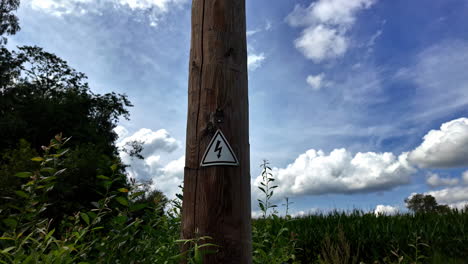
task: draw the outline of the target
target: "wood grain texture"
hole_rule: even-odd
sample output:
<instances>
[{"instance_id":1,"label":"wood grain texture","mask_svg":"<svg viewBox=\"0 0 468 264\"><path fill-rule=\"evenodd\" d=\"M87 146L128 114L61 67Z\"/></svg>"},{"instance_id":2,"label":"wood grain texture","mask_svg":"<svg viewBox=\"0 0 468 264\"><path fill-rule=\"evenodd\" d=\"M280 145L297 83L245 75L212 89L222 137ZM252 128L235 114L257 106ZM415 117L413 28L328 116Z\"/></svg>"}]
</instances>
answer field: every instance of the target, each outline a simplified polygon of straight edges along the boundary
<instances>
[{"instance_id":1,"label":"wood grain texture","mask_svg":"<svg viewBox=\"0 0 468 264\"><path fill-rule=\"evenodd\" d=\"M206 256L203 263L250 264L252 255L251 234L249 129L246 32L245 15L245 0L192 0L192 34L189 71L188 104L187 136L186 141L186 165L184 179L184 197L182 213L182 238L189 238L208 235L214 238L211 242L220 246L218 254ZM239 160L240 166L224 166L200 167L200 160L216 129L221 129ZM213 117L217 110L223 112L223 122L219 123Z\"/></svg>"}]
</instances>

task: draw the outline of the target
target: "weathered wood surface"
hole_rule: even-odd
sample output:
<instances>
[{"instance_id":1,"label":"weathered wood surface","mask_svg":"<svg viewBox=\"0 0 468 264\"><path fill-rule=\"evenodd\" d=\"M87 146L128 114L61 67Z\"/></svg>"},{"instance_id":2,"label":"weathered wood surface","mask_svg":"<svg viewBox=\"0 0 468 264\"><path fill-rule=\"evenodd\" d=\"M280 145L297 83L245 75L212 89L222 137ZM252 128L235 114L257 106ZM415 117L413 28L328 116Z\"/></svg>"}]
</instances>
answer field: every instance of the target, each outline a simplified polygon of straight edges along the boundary
<instances>
[{"instance_id":1,"label":"weathered wood surface","mask_svg":"<svg viewBox=\"0 0 468 264\"><path fill-rule=\"evenodd\" d=\"M236 264L251 263L252 246L251 239L250 168L249 137L248 91L246 33L245 0L192 0L192 34L189 67L188 112L186 146L186 163L184 179L184 197L182 215L182 237L209 236L214 237L211 242L220 246L218 254L205 256L205 263L213 263ZM225 166L200 167L201 158L214 133L218 128L222 130L234 151L240 163L239 167ZM222 123L219 118L214 118L217 109L223 113Z\"/></svg>"}]
</instances>

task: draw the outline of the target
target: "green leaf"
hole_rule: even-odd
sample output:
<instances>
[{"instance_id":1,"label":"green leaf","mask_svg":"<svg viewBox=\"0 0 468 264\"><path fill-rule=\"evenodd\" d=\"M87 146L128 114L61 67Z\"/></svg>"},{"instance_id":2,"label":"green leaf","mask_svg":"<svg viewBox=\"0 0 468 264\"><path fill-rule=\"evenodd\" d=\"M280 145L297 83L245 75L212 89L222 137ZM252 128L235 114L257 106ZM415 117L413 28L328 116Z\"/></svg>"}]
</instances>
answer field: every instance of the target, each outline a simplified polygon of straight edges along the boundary
<instances>
[{"instance_id":1,"label":"green leaf","mask_svg":"<svg viewBox=\"0 0 468 264\"><path fill-rule=\"evenodd\" d=\"M90 220L87 214L85 213L80 212L80 215L81 217L86 223L88 225L90 224Z\"/></svg>"},{"instance_id":2,"label":"green leaf","mask_svg":"<svg viewBox=\"0 0 468 264\"><path fill-rule=\"evenodd\" d=\"M117 201L118 202L123 205L126 206L130 205L128 204L128 200L124 197L120 196L115 198Z\"/></svg>"},{"instance_id":3,"label":"green leaf","mask_svg":"<svg viewBox=\"0 0 468 264\"><path fill-rule=\"evenodd\" d=\"M117 164L114 164L110 167L113 172L115 172L117 170L118 166Z\"/></svg>"},{"instance_id":4,"label":"green leaf","mask_svg":"<svg viewBox=\"0 0 468 264\"><path fill-rule=\"evenodd\" d=\"M48 181L51 181L57 179L57 177L55 176L51 176L49 177L45 177L41 180L46 182Z\"/></svg>"},{"instance_id":5,"label":"green leaf","mask_svg":"<svg viewBox=\"0 0 468 264\"><path fill-rule=\"evenodd\" d=\"M61 174L65 171L66 171L66 168L60 170L56 172L55 172L54 176L57 176Z\"/></svg>"},{"instance_id":6,"label":"green leaf","mask_svg":"<svg viewBox=\"0 0 468 264\"><path fill-rule=\"evenodd\" d=\"M139 191L141 192L137 192L130 195L131 200L132 199L136 197L138 197L145 194L145 191Z\"/></svg>"},{"instance_id":7,"label":"green leaf","mask_svg":"<svg viewBox=\"0 0 468 264\"><path fill-rule=\"evenodd\" d=\"M35 157L31 159L31 161L40 162L44 161L44 158L40 157Z\"/></svg>"},{"instance_id":8,"label":"green leaf","mask_svg":"<svg viewBox=\"0 0 468 264\"><path fill-rule=\"evenodd\" d=\"M33 174L30 172L19 172L21 173L16 173L15 176L21 178L28 178L32 176Z\"/></svg>"},{"instance_id":9,"label":"green leaf","mask_svg":"<svg viewBox=\"0 0 468 264\"><path fill-rule=\"evenodd\" d=\"M103 187L107 188L112 185L112 181L104 181L101 183Z\"/></svg>"},{"instance_id":10,"label":"green leaf","mask_svg":"<svg viewBox=\"0 0 468 264\"><path fill-rule=\"evenodd\" d=\"M97 216L97 214L93 212L88 212L87 215L88 215L90 219L94 220Z\"/></svg>"},{"instance_id":11,"label":"green leaf","mask_svg":"<svg viewBox=\"0 0 468 264\"><path fill-rule=\"evenodd\" d=\"M3 220L4 224L13 229L16 228L16 227L18 223L15 219L11 218L8 218Z\"/></svg>"},{"instance_id":12,"label":"green leaf","mask_svg":"<svg viewBox=\"0 0 468 264\"><path fill-rule=\"evenodd\" d=\"M210 243L207 243L200 245L199 248L210 247L221 247L221 246L214 244Z\"/></svg>"},{"instance_id":13,"label":"green leaf","mask_svg":"<svg viewBox=\"0 0 468 264\"><path fill-rule=\"evenodd\" d=\"M148 205L144 203L140 203L142 204L135 204L131 205L129 209L131 210L129 211L135 212L133 211L138 211L147 207Z\"/></svg>"},{"instance_id":14,"label":"green leaf","mask_svg":"<svg viewBox=\"0 0 468 264\"><path fill-rule=\"evenodd\" d=\"M194 249L194 257L195 263L200 264L202 264L203 261L201 252L200 251L197 244L195 244Z\"/></svg>"},{"instance_id":15,"label":"green leaf","mask_svg":"<svg viewBox=\"0 0 468 264\"><path fill-rule=\"evenodd\" d=\"M114 220L117 224L122 225L126 223L128 219L128 217L127 216L119 215L121 216L117 216L113 218L113 222Z\"/></svg>"},{"instance_id":16,"label":"green leaf","mask_svg":"<svg viewBox=\"0 0 468 264\"><path fill-rule=\"evenodd\" d=\"M57 154L60 156L62 156L68 152L69 152L69 149L65 149Z\"/></svg>"},{"instance_id":17,"label":"green leaf","mask_svg":"<svg viewBox=\"0 0 468 264\"><path fill-rule=\"evenodd\" d=\"M110 180L110 178L106 176L102 175L98 175L97 178L100 179L106 180Z\"/></svg>"},{"instance_id":18,"label":"green leaf","mask_svg":"<svg viewBox=\"0 0 468 264\"><path fill-rule=\"evenodd\" d=\"M49 167L44 167L46 168L42 168L41 167L40 172L46 172L51 174L55 173L56 169Z\"/></svg>"},{"instance_id":19,"label":"green leaf","mask_svg":"<svg viewBox=\"0 0 468 264\"><path fill-rule=\"evenodd\" d=\"M119 188L118 191L123 193L127 193L130 191L126 188Z\"/></svg>"},{"instance_id":20,"label":"green leaf","mask_svg":"<svg viewBox=\"0 0 468 264\"><path fill-rule=\"evenodd\" d=\"M51 236L52 238L53 233L54 235L55 229L52 229L46 236L44 240L47 241Z\"/></svg>"},{"instance_id":21,"label":"green leaf","mask_svg":"<svg viewBox=\"0 0 468 264\"><path fill-rule=\"evenodd\" d=\"M1 253L5 254L6 253L7 253L12 250L16 248L13 246L11 247L9 247L2 250Z\"/></svg>"},{"instance_id":22,"label":"green leaf","mask_svg":"<svg viewBox=\"0 0 468 264\"><path fill-rule=\"evenodd\" d=\"M17 190L19 191L15 191L15 193L19 196L23 198L28 198L29 197L25 192L21 191Z\"/></svg>"},{"instance_id":23,"label":"green leaf","mask_svg":"<svg viewBox=\"0 0 468 264\"><path fill-rule=\"evenodd\" d=\"M262 211L265 211L265 208L263 204L261 203L259 203L259 206Z\"/></svg>"}]
</instances>

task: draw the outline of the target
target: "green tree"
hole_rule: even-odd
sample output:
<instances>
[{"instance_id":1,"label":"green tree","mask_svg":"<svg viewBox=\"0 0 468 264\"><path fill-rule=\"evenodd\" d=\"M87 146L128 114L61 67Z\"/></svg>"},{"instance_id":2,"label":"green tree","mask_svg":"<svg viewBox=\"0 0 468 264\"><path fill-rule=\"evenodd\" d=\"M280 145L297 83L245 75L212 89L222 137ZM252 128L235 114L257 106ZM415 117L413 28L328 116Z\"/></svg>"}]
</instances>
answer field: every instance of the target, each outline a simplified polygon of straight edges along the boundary
<instances>
[{"instance_id":1,"label":"green tree","mask_svg":"<svg viewBox=\"0 0 468 264\"><path fill-rule=\"evenodd\" d=\"M119 162L118 149L115 143L117 135L113 130L120 118L128 119L129 115L127 108L132 106L127 96L115 93L97 94L91 92L84 74L76 71L60 58L37 47L24 46L15 51L10 51L4 47L0 47L0 136L0 149L1 153L17 148L18 139L23 139L31 144L31 148L40 154L41 147L48 144L50 136L61 133L72 138L69 143L70 153L65 161L65 166L69 169L60 176L54 190L50 195L51 202L55 205L47 212L55 216L59 216L83 207L89 207L92 201L97 201L101 195L103 187L99 185L96 175L111 175L110 166ZM123 180L112 183L117 188L126 187L128 183ZM0 158L0 166L11 166L11 160ZM4 181L6 176L0 173L0 181ZM118 170L122 173L125 168L122 164ZM19 186L10 186L15 191Z\"/></svg>"},{"instance_id":2,"label":"green tree","mask_svg":"<svg viewBox=\"0 0 468 264\"><path fill-rule=\"evenodd\" d=\"M19 22L17 17L12 13L18 9L20 1L18 0L0 0L0 34L1 38L0 40L0 44L4 44L8 41L4 35L13 35L20 30Z\"/></svg>"},{"instance_id":3,"label":"green tree","mask_svg":"<svg viewBox=\"0 0 468 264\"><path fill-rule=\"evenodd\" d=\"M430 212L445 213L450 212L450 208L446 205L439 205L436 200L432 195L416 194L411 197L412 198L407 198L404 200L407 208L415 213L426 213Z\"/></svg>"}]
</instances>

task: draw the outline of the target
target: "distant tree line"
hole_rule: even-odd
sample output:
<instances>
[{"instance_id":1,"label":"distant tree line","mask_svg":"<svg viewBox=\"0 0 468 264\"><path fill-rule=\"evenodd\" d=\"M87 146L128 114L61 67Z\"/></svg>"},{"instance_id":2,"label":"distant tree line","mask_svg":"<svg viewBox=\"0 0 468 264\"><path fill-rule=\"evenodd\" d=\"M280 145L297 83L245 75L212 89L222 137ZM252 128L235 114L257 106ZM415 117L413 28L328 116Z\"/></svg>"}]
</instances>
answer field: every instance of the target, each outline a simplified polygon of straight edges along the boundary
<instances>
[{"instance_id":1,"label":"distant tree line","mask_svg":"<svg viewBox=\"0 0 468 264\"><path fill-rule=\"evenodd\" d=\"M411 211L415 213L445 213L450 212L451 208L447 205L441 205L437 203L436 199L432 195L416 194L408 198L405 199L406 207Z\"/></svg>"}]
</instances>

